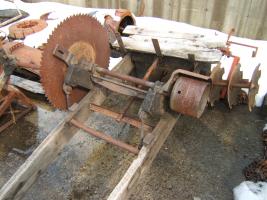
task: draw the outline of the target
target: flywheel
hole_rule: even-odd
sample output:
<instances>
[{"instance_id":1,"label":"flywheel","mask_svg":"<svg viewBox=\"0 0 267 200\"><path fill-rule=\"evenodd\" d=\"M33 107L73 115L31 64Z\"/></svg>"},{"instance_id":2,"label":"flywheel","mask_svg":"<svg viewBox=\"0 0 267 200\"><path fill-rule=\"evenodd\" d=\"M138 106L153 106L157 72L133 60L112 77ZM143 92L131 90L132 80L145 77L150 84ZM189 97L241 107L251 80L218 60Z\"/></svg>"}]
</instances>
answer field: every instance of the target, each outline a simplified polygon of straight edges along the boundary
<instances>
[{"instance_id":1,"label":"flywheel","mask_svg":"<svg viewBox=\"0 0 267 200\"><path fill-rule=\"evenodd\" d=\"M63 110L67 110L67 99L63 89L64 80L67 69L67 66L64 62L53 56L53 52L57 44L67 49L79 59L86 59L87 61L95 63L104 68L108 68L109 62L110 51L107 32L96 19L88 15L76 15L68 18L59 24L57 28L52 32L43 51L40 70L41 81L47 97L54 107ZM74 87L71 92L68 99L68 105L78 102L85 96L88 90L78 87Z\"/></svg>"}]
</instances>

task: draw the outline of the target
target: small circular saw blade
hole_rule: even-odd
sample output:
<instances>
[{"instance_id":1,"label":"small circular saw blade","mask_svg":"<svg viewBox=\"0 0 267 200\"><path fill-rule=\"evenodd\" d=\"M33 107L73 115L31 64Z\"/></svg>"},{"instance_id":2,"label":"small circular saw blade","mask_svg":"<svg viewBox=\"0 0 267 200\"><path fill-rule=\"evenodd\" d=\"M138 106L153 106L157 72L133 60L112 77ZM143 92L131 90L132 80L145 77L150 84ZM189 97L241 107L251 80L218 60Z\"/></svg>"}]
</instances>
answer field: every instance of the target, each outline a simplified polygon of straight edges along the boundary
<instances>
[{"instance_id":1,"label":"small circular saw blade","mask_svg":"<svg viewBox=\"0 0 267 200\"><path fill-rule=\"evenodd\" d=\"M110 51L107 32L96 19L88 15L76 15L66 19L58 25L50 36L43 51L40 70L41 82L48 99L54 107L63 110L67 110L67 99L63 89L64 80L67 69L67 65L61 60L52 55L57 44L67 49L79 59L84 58L91 62L93 62L104 68L108 68L109 62ZM74 103L80 101L86 94L88 90L78 87L74 87L69 97L69 106Z\"/></svg>"}]
</instances>

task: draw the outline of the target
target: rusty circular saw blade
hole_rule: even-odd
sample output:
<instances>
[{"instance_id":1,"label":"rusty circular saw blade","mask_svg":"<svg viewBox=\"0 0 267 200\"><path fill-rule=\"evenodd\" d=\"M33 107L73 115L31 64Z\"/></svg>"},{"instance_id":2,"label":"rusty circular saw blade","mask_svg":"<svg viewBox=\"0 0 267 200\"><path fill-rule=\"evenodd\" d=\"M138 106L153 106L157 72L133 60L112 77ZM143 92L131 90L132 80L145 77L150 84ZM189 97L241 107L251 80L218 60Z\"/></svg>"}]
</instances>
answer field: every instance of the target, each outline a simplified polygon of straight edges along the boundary
<instances>
[{"instance_id":1,"label":"rusty circular saw blade","mask_svg":"<svg viewBox=\"0 0 267 200\"><path fill-rule=\"evenodd\" d=\"M96 19L88 15L76 15L66 19L58 25L50 36L43 51L40 70L41 82L45 91L46 96L53 106L62 110L67 110L67 99L63 89L64 79L67 69L67 65L62 61L54 56L53 57L53 52L57 44L65 48L78 57L85 57L88 61L93 62L104 68L108 68L110 52L107 32ZM69 106L76 102L79 102L86 94L88 90L78 87L74 87L69 97ZM86 58L89 57L89 60Z\"/></svg>"}]
</instances>

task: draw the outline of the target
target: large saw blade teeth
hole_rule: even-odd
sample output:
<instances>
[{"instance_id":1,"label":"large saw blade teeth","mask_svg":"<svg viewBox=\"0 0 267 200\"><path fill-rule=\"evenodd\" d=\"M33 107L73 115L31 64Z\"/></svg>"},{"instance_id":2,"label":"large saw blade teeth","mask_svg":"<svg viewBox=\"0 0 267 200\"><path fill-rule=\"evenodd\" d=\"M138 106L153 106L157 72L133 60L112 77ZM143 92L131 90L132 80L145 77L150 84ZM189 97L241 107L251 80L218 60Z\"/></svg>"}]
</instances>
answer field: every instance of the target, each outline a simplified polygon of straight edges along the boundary
<instances>
[{"instance_id":1,"label":"large saw blade teeth","mask_svg":"<svg viewBox=\"0 0 267 200\"><path fill-rule=\"evenodd\" d=\"M83 14L79 14L67 18L60 23L54 30L48 39L42 54L41 66L40 70L41 82L45 91L46 96L53 106L63 110L67 109L67 103L66 96L63 90L64 79L67 68L65 63L54 56L53 55L53 51L57 44L67 49L79 59L84 58L91 62L93 62L104 68L108 68L110 52L107 32L96 19L88 15ZM69 98L69 103L70 105L81 100L81 98L85 96L88 90L79 87L73 89Z\"/></svg>"}]
</instances>

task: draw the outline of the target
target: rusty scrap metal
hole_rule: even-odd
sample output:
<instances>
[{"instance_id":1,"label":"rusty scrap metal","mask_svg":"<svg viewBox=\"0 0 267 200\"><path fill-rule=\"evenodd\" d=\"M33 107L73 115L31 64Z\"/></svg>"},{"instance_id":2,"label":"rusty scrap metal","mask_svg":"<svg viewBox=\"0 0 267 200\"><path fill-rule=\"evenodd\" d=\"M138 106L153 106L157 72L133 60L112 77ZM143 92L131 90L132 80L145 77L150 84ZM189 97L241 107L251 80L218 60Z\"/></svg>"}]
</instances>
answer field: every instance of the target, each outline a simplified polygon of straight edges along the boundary
<instances>
[{"instance_id":1,"label":"rusty scrap metal","mask_svg":"<svg viewBox=\"0 0 267 200\"><path fill-rule=\"evenodd\" d=\"M26 36L40 31L47 27L48 24L47 24L45 20L37 19L32 19L30 20L25 20L14 24L9 27L9 37L15 39L22 39L26 37Z\"/></svg>"},{"instance_id":2,"label":"rusty scrap metal","mask_svg":"<svg viewBox=\"0 0 267 200\"><path fill-rule=\"evenodd\" d=\"M17 102L24 107L26 107L27 108L16 116L14 116L14 120L11 120L0 126L0 132L1 132L13 124L16 123L17 120L22 117L28 113L32 110L36 108L35 106L30 99L26 96L18 89L13 86L9 85L7 85L1 92L2 98L1 96L0 105L0 116L2 116L11 105L11 103L16 102Z\"/></svg>"},{"instance_id":3,"label":"rusty scrap metal","mask_svg":"<svg viewBox=\"0 0 267 200\"><path fill-rule=\"evenodd\" d=\"M108 33L110 43L112 43L117 39L119 43L121 41L118 39L118 35L123 35L123 31L127 25L136 25L135 20L133 16L129 10L123 9L117 9L116 11L115 9L115 16L107 15L104 17L104 26L106 29ZM125 50L124 53L126 52Z\"/></svg>"},{"instance_id":4,"label":"rusty scrap metal","mask_svg":"<svg viewBox=\"0 0 267 200\"><path fill-rule=\"evenodd\" d=\"M30 110L35 108L35 106L30 99L25 96L20 90L13 86L8 84L8 81L10 76L13 72L17 66L17 63L15 58L11 55L7 54L5 50L2 48L0 48L0 91L1 95L0 104L0 116L2 116L5 112L11 105L11 103L15 101L19 102L19 104L29 108L30 109L26 109L27 111L21 113L18 117L20 117L26 114ZM16 120L12 120L7 122L1 128L0 126L0 130L3 130L11 125L12 125L12 121L14 124Z\"/></svg>"},{"instance_id":5,"label":"rusty scrap metal","mask_svg":"<svg viewBox=\"0 0 267 200\"><path fill-rule=\"evenodd\" d=\"M3 45L3 49L10 55L14 56L15 57L17 66L22 68L35 74L39 76L40 74L40 66L42 54L42 51L38 49L27 46L20 42L5 42Z\"/></svg>"},{"instance_id":6,"label":"rusty scrap metal","mask_svg":"<svg viewBox=\"0 0 267 200\"><path fill-rule=\"evenodd\" d=\"M256 57L258 51L258 47L256 46L246 44L238 42L231 41L230 39L233 34L234 34L235 30L233 27L228 34L227 40L226 43L227 47L229 48L231 44L233 44L246 47L254 49L254 51L252 53L252 57Z\"/></svg>"},{"instance_id":7,"label":"rusty scrap metal","mask_svg":"<svg viewBox=\"0 0 267 200\"><path fill-rule=\"evenodd\" d=\"M74 54L78 59L82 58L95 63L102 67L107 68L109 63L110 50L106 31L95 19L87 15L76 15L76 16L67 18L54 30L52 35L49 38L47 44L44 48L42 58L40 70L41 78L41 82L44 88L47 97L54 107L65 110L67 107L67 103L65 94L63 90L63 86L65 75L67 68L66 64L58 59L52 54L57 44L62 46ZM72 104L82 99L88 91L81 88L73 88L69 97ZM91 28L84 28L89 27Z\"/></svg>"},{"instance_id":8,"label":"rusty scrap metal","mask_svg":"<svg viewBox=\"0 0 267 200\"><path fill-rule=\"evenodd\" d=\"M74 125L74 126L83 130L93 136L104 140L109 143L119 147L130 152L134 154L138 154L139 152L138 148L132 146L126 143L119 140L115 139L111 136L95 130L90 128L90 127L85 126L84 124L75 119L71 119L70 122L70 124Z\"/></svg>"},{"instance_id":9,"label":"rusty scrap metal","mask_svg":"<svg viewBox=\"0 0 267 200\"><path fill-rule=\"evenodd\" d=\"M111 27L111 28L114 33L119 32L121 35L126 26L131 25L135 25L135 20L132 14L129 10L125 9L117 9L115 12L115 16L107 15L104 17L105 19L104 25L107 26Z\"/></svg>"}]
</instances>

